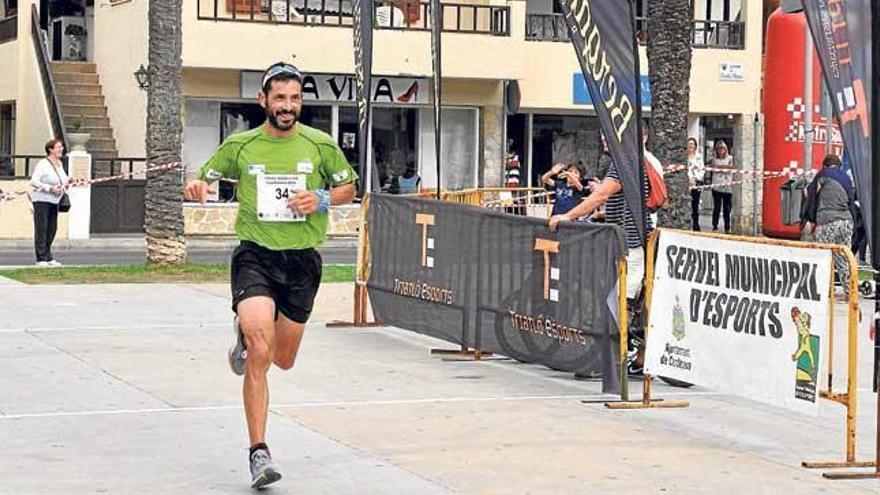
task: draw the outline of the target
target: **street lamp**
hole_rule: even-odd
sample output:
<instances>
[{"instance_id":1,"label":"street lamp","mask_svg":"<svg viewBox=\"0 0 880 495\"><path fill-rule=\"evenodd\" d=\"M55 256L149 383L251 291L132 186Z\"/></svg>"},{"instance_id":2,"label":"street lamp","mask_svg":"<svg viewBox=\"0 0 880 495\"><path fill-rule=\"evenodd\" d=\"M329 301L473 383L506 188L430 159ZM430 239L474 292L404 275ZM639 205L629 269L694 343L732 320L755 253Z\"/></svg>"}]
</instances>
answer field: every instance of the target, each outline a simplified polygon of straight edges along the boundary
<instances>
[{"instance_id":1,"label":"street lamp","mask_svg":"<svg viewBox=\"0 0 880 495\"><path fill-rule=\"evenodd\" d=\"M138 85L141 90L146 90L149 86L150 83L149 78L149 73L147 67L146 69L142 63L138 70L133 73L135 77Z\"/></svg>"}]
</instances>

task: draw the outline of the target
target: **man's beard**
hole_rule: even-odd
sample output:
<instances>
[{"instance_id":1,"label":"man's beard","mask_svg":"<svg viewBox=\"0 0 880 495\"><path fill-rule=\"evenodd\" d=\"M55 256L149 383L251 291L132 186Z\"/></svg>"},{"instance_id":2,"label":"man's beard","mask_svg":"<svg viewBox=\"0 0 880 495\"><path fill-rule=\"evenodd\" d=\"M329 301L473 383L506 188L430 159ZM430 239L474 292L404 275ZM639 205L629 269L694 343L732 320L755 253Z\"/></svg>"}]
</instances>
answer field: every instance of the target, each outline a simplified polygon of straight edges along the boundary
<instances>
[{"instance_id":1,"label":"man's beard","mask_svg":"<svg viewBox=\"0 0 880 495\"><path fill-rule=\"evenodd\" d=\"M283 131L287 131L293 128L296 124L298 120L298 115L295 110L290 112L280 111L273 114L268 108L264 109L268 121L271 126L278 130ZM278 122L278 117L284 115L291 115L293 118L290 124L283 125Z\"/></svg>"}]
</instances>

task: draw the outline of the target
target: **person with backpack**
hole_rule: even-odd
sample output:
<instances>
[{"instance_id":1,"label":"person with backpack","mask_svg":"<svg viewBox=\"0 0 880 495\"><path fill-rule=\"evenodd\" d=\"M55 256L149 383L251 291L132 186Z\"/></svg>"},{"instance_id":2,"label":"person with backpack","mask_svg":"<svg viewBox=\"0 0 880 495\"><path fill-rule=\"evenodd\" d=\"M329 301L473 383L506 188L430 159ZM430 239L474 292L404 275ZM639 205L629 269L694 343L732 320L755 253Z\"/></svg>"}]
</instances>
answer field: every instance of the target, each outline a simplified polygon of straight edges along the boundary
<instances>
[{"instance_id":1,"label":"person with backpack","mask_svg":"<svg viewBox=\"0 0 880 495\"><path fill-rule=\"evenodd\" d=\"M853 183L848 174L840 169L841 161L837 155L829 154L823 160L823 168L807 187L807 198L804 218L802 220L804 230L813 233L816 242L850 247L853 238L855 219L857 215L855 211L855 191ZM837 275L845 294L849 294L849 264L845 256L835 253L834 262Z\"/></svg>"},{"instance_id":2,"label":"person with backpack","mask_svg":"<svg viewBox=\"0 0 880 495\"><path fill-rule=\"evenodd\" d=\"M590 194L569 211L551 216L549 224L551 230L555 230L560 223L573 221L589 215L602 205L605 205L605 222L619 225L624 230L628 249L627 260L627 296L630 300L635 298L641 287L645 266L644 250L637 222L644 223L647 228L646 233L653 229L652 219L648 214L648 201L642 211L645 218L635 219L627 207L623 191L620 172L617 164L613 160L603 181L589 183ZM649 181L648 172L643 174L643 194L646 199L649 195ZM644 167L643 172L650 169L655 172L653 165Z\"/></svg>"},{"instance_id":3,"label":"person with backpack","mask_svg":"<svg viewBox=\"0 0 880 495\"><path fill-rule=\"evenodd\" d=\"M615 223L624 229L627 248L627 268L626 291L628 302L632 307L638 306L645 273L645 253L637 222L643 222L646 228L646 235L654 229L653 215L649 215L649 210L657 211L666 202L667 192L663 177L662 165L656 157L645 149L647 142L647 126L644 126L643 149L645 157L642 180L642 194L646 199L643 211L643 218L635 219L626 204L618 165L612 161L605 178L600 182L592 182L590 188L592 193L571 210L566 213L552 216L549 223L550 229L555 230L560 223L569 222L588 215L605 203L605 223ZM639 374L643 365L643 351L639 349L628 367L630 374Z\"/></svg>"}]
</instances>

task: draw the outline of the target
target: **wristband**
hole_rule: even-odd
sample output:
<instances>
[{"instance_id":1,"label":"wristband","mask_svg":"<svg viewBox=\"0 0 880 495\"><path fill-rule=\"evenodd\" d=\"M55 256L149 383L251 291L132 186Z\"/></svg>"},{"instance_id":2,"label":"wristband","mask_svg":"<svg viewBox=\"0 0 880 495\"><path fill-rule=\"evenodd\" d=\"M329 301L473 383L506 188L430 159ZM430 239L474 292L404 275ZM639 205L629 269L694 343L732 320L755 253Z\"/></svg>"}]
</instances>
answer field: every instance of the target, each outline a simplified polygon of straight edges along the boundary
<instances>
[{"instance_id":1,"label":"wristband","mask_svg":"<svg viewBox=\"0 0 880 495\"><path fill-rule=\"evenodd\" d=\"M329 211L330 203L330 195L328 191L323 189L318 190L312 192L318 196L318 202L317 211L321 213L326 213Z\"/></svg>"}]
</instances>

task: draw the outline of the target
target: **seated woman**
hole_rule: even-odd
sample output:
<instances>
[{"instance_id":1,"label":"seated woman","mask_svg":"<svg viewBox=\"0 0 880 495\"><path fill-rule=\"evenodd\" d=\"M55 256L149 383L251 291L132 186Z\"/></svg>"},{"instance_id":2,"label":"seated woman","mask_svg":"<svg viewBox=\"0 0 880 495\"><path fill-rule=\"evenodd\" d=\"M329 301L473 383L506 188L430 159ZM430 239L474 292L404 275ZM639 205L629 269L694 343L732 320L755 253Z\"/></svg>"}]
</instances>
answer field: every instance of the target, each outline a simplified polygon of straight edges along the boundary
<instances>
[{"instance_id":1,"label":"seated woman","mask_svg":"<svg viewBox=\"0 0 880 495\"><path fill-rule=\"evenodd\" d=\"M421 179L413 168L408 168L403 175L396 177L399 193L404 194L409 194L418 192Z\"/></svg>"}]
</instances>

